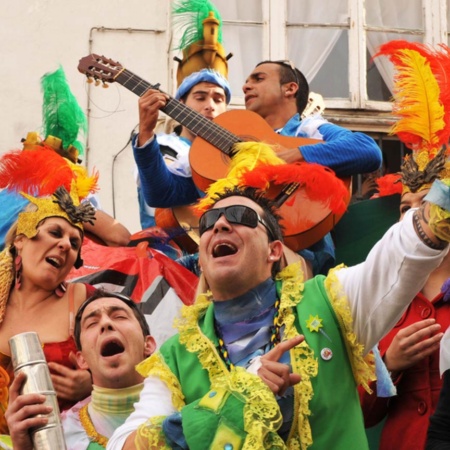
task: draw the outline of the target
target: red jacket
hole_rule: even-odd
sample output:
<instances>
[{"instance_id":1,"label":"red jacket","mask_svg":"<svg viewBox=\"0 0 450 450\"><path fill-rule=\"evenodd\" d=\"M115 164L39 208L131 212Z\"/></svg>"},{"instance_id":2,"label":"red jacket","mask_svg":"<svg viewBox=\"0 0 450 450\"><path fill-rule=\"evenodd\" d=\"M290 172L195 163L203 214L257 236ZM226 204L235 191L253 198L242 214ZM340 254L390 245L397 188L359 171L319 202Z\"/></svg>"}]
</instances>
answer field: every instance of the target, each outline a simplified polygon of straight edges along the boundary
<instances>
[{"instance_id":1,"label":"red jacket","mask_svg":"<svg viewBox=\"0 0 450 450\"><path fill-rule=\"evenodd\" d=\"M402 372L396 382L397 395L388 399L376 397L376 383L371 386L374 392L371 396L360 388L359 392L365 420L366 427L374 426L387 416L382 432L380 442L380 450L419 450L425 448L426 438L430 415L434 412L437 404L442 383L439 373L439 350L416 365ZM419 293L415 298L395 327L379 343L380 352L383 357L396 334L401 329L421 320L429 318L435 318L437 323L441 324L441 331L445 332L450 324L450 302L443 303L441 293L431 302Z\"/></svg>"}]
</instances>

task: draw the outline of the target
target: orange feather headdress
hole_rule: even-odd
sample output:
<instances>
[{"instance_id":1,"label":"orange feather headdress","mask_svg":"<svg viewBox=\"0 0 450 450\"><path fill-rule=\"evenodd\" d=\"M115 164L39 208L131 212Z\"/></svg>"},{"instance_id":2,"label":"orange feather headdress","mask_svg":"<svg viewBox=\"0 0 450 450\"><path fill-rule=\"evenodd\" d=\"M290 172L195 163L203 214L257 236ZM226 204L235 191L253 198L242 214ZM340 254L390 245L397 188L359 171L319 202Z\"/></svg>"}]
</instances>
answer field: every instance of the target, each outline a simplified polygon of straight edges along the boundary
<instances>
[{"instance_id":1,"label":"orange feather headdress","mask_svg":"<svg viewBox=\"0 0 450 450\"><path fill-rule=\"evenodd\" d=\"M96 190L98 174L88 175L84 168L71 163L66 159L56 153L52 148L39 146L39 151L27 151L17 150L4 154L0 160L0 187L19 193L38 207L36 211L28 211L19 213L17 234L23 234L30 238L36 236L38 224L47 217L62 217L81 230L83 222L92 222L95 211L90 202L79 203L90 193Z\"/></svg>"},{"instance_id":2,"label":"orange feather headdress","mask_svg":"<svg viewBox=\"0 0 450 450\"><path fill-rule=\"evenodd\" d=\"M387 56L394 65L396 72L394 76L394 99L393 112L398 118L391 130L391 134L396 134L405 145L412 150L412 155L406 157L402 166L400 180L403 186L403 192L416 192L429 188L436 178L448 177L450 173L450 167L446 160L448 155L447 146L450 133L450 49L442 44L435 49L425 44L396 40L382 45L374 57ZM382 176L380 182L385 185L384 181Z\"/></svg>"}]
</instances>

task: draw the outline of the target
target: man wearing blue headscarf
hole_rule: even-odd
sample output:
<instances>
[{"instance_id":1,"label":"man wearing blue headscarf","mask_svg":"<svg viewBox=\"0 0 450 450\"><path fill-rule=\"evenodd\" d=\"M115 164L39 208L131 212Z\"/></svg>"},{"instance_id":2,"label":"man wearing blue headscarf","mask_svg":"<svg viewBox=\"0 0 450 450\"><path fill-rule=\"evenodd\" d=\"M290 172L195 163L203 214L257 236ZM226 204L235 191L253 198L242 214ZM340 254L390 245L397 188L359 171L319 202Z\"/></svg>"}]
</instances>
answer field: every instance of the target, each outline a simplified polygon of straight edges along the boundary
<instances>
[{"instance_id":1,"label":"man wearing blue headscarf","mask_svg":"<svg viewBox=\"0 0 450 450\"><path fill-rule=\"evenodd\" d=\"M160 109L164 107L169 99L168 95L157 90L149 89L139 100L139 133L133 140L133 151L138 170L142 192L145 202L152 207L166 208L194 203L202 195L193 182L188 157L190 147L195 135L183 125L178 129L179 133L155 135L155 130ZM203 69L187 76L180 85L174 97L193 110L207 118L212 119L224 112L231 98L230 86L226 78L216 71L211 69ZM174 161L166 165L164 156L166 155Z\"/></svg>"}]
</instances>

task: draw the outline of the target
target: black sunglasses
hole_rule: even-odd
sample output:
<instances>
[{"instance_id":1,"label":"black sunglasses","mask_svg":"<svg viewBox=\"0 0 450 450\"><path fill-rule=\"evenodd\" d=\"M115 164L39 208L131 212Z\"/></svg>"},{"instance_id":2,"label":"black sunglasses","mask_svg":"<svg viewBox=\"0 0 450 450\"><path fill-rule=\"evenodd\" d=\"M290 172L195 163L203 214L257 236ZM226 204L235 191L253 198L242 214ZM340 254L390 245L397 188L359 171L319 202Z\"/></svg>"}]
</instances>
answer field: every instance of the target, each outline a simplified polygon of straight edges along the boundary
<instances>
[{"instance_id":1,"label":"black sunglasses","mask_svg":"<svg viewBox=\"0 0 450 450\"><path fill-rule=\"evenodd\" d=\"M273 235L267 223L261 218L257 212L249 207L242 205L233 205L226 207L207 210L200 218L199 225L199 232L200 236L207 230L212 228L220 217L223 214L228 222L233 224L242 225L251 228L256 228L259 222L267 229L269 235L273 240Z\"/></svg>"},{"instance_id":2,"label":"black sunglasses","mask_svg":"<svg viewBox=\"0 0 450 450\"><path fill-rule=\"evenodd\" d=\"M282 65L289 67L292 71L294 75L295 79L295 81L300 88L300 84L296 68L294 64L291 60L278 60L276 61L272 61L272 62L277 64Z\"/></svg>"}]
</instances>

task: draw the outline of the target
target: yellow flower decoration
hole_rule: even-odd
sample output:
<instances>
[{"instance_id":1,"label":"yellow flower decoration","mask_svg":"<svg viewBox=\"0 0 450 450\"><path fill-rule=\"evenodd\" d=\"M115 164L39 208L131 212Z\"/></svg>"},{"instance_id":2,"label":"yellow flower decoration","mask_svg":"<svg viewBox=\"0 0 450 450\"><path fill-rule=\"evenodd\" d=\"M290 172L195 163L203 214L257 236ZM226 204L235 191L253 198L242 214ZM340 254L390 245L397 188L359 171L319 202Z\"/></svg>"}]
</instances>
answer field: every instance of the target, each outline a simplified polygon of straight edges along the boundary
<instances>
[{"instance_id":1,"label":"yellow flower decoration","mask_svg":"<svg viewBox=\"0 0 450 450\"><path fill-rule=\"evenodd\" d=\"M319 332L320 328L324 327L323 326L322 323L323 319L319 318L319 316L317 315L313 317L311 314L309 318L306 322L306 325L310 332Z\"/></svg>"}]
</instances>

